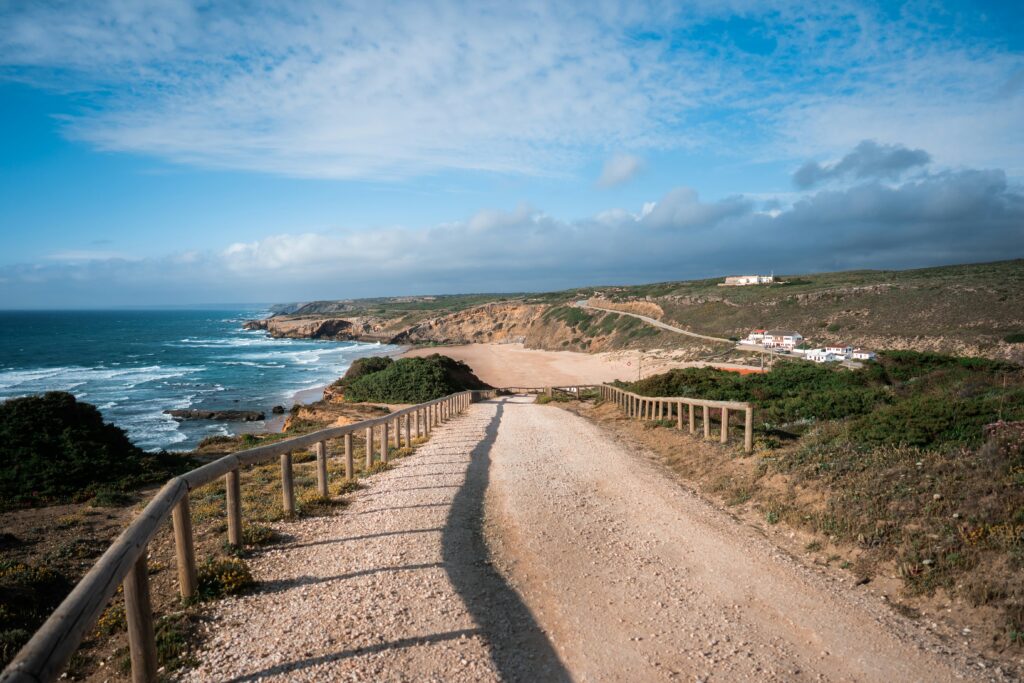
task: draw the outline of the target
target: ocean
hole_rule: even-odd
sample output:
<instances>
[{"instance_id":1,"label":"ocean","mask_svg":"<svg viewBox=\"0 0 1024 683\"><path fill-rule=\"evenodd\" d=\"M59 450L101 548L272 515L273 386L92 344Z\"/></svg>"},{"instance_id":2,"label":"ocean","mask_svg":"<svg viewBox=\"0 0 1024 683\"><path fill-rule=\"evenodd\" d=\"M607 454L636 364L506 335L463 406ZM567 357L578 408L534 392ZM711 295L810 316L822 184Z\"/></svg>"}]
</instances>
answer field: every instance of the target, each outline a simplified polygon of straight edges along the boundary
<instances>
[{"instance_id":1,"label":"ocean","mask_svg":"<svg viewBox=\"0 0 1024 683\"><path fill-rule=\"evenodd\" d=\"M356 357L394 353L398 347L378 344L308 340L272 339L263 331L243 331L242 322L269 314L265 309L240 307L222 310L153 310L0 312L0 400L54 390L67 391L97 407L107 420L124 429L133 442L147 450L186 450L195 447L204 437L264 429L266 422L237 424L206 421L175 421L163 411L189 408L208 409L261 410L270 418L273 405L291 406L298 392L322 387L341 376Z\"/></svg>"}]
</instances>

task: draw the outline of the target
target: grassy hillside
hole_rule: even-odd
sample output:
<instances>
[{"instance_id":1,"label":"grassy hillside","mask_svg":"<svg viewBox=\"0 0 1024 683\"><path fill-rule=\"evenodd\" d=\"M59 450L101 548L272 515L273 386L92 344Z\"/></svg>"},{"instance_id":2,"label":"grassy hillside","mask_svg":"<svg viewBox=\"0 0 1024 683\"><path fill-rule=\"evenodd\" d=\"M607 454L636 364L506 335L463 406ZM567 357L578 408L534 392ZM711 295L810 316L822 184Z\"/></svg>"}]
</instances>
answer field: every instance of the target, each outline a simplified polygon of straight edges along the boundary
<instances>
[{"instance_id":1,"label":"grassy hillside","mask_svg":"<svg viewBox=\"0 0 1024 683\"><path fill-rule=\"evenodd\" d=\"M675 334L656 330L628 316L579 310L571 305L581 299L597 297L616 304L637 305L661 310L661 320L688 330L719 337L741 337L755 327L794 328L816 343L844 342L876 349L906 349L989 357L1024 362L1024 260L952 266L900 271L854 271L780 276L782 283L767 286L721 287L722 278L631 286L588 287L538 294L482 294L428 297L399 297L309 303L297 308L288 318L344 317L370 319L383 338L395 338L404 343L451 343L492 340L487 331L504 327L504 333L493 341L523 340L527 346L560 350L596 351L623 348L676 348L696 358L720 353L723 349ZM494 303L518 307L516 334L508 334L507 319L495 317ZM439 319L443 324L426 325Z\"/></svg>"}]
</instances>

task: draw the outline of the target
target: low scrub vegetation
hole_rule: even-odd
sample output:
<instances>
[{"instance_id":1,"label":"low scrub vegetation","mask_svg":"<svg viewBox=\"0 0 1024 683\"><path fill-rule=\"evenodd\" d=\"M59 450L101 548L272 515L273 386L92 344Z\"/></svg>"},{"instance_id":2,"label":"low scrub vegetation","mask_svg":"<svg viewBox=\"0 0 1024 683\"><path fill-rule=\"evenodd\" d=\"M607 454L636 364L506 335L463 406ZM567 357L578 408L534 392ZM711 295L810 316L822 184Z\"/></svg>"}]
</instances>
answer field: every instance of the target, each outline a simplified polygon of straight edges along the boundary
<instances>
[{"instance_id":1,"label":"low scrub vegetation","mask_svg":"<svg viewBox=\"0 0 1024 683\"><path fill-rule=\"evenodd\" d=\"M462 390L491 388L478 378L467 364L442 355L434 354L426 357L403 358L395 361L389 357L379 357L363 359L354 363L345 376L333 386L343 392L346 402L419 403L437 399Z\"/></svg>"},{"instance_id":2,"label":"low scrub vegetation","mask_svg":"<svg viewBox=\"0 0 1024 683\"><path fill-rule=\"evenodd\" d=\"M868 579L882 563L903 578L910 594L930 594L939 588L975 604L998 608L1004 620L997 637L1004 646L1021 643L1015 634L1024 633L1024 369L998 361L911 352L888 352L858 371L801 363L782 364L766 375L743 375L710 369L683 369L648 378L628 387L649 396L685 396L754 402L759 430L754 457L728 459L697 472L733 505L751 500L770 525L782 521L814 532L820 544L844 544L855 549L854 571Z\"/></svg>"},{"instance_id":3,"label":"low scrub vegetation","mask_svg":"<svg viewBox=\"0 0 1024 683\"><path fill-rule=\"evenodd\" d=\"M73 501L82 501L95 497L97 505L104 506L124 504L123 493L151 483L161 482L190 466L190 459L165 453L147 453L133 445L120 428L104 422L98 410L90 404L77 401L73 395L63 392L52 392L41 395L12 399L0 404L0 468L0 509Z\"/></svg>"}]
</instances>

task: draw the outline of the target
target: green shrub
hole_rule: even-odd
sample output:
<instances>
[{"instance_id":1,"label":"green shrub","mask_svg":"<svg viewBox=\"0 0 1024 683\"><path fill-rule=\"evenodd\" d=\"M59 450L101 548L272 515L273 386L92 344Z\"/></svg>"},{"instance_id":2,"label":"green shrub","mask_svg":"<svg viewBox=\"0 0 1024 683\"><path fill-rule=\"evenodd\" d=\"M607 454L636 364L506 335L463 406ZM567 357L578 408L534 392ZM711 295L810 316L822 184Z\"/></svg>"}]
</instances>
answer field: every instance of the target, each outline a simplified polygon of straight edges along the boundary
<instances>
[{"instance_id":1,"label":"green shrub","mask_svg":"<svg viewBox=\"0 0 1024 683\"><path fill-rule=\"evenodd\" d=\"M426 357L403 358L386 364L383 369L361 375L349 383L345 395L346 400L357 402L405 403L419 403L437 399L462 390L491 388L475 376L467 364L442 355L434 354Z\"/></svg>"},{"instance_id":2,"label":"green shrub","mask_svg":"<svg viewBox=\"0 0 1024 683\"><path fill-rule=\"evenodd\" d=\"M235 557L222 557L220 558L210 558L199 567L198 574L198 594L202 599L209 600L220 598L229 595L239 594L255 584L254 580L247 564L243 559Z\"/></svg>"},{"instance_id":3,"label":"green shrub","mask_svg":"<svg viewBox=\"0 0 1024 683\"><path fill-rule=\"evenodd\" d=\"M146 484L162 481L192 465L189 459L164 453L147 453L134 446L120 428L104 422L99 411L90 404L76 401L73 395L63 392L50 392L45 394L7 400L0 407L0 508L86 499L108 484L114 490L131 490Z\"/></svg>"},{"instance_id":4,"label":"green shrub","mask_svg":"<svg viewBox=\"0 0 1024 683\"><path fill-rule=\"evenodd\" d=\"M0 560L0 667L6 665L68 593L73 585L67 577L47 566Z\"/></svg>"},{"instance_id":5,"label":"green shrub","mask_svg":"<svg viewBox=\"0 0 1024 683\"><path fill-rule=\"evenodd\" d=\"M1013 344L1024 343L1024 332L1017 333L1012 333L1007 335L1003 338L1005 342Z\"/></svg>"},{"instance_id":6,"label":"green shrub","mask_svg":"<svg viewBox=\"0 0 1024 683\"><path fill-rule=\"evenodd\" d=\"M855 370L803 362L784 362L768 373L745 376L713 368L690 368L673 370L629 385L628 389L647 396L680 396L751 402L757 407L758 421L770 425L805 424L826 420L852 420L851 440L861 445L903 444L930 448L944 444L977 444L982 438L982 426L1001 418L1009 420L1024 419L1024 378L1019 367L1000 361L904 351L881 353L879 361ZM1008 379L1013 381L1004 387L1003 382Z\"/></svg>"},{"instance_id":7,"label":"green shrub","mask_svg":"<svg viewBox=\"0 0 1024 683\"><path fill-rule=\"evenodd\" d=\"M354 360L346 372L344 376L333 383L332 387L340 390L343 394L346 393L351 384L362 377L387 369L395 360L388 356L372 356Z\"/></svg>"},{"instance_id":8,"label":"green shrub","mask_svg":"<svg viewBox=\"0 0 1024 683\"><path fill-rule=\"evenodd\" d=\"M279 540L279 536L275 530L265 525L245 523L243 524L242 537L244 546L264 546L272 544Z\"/></svg>"}]
</instances>

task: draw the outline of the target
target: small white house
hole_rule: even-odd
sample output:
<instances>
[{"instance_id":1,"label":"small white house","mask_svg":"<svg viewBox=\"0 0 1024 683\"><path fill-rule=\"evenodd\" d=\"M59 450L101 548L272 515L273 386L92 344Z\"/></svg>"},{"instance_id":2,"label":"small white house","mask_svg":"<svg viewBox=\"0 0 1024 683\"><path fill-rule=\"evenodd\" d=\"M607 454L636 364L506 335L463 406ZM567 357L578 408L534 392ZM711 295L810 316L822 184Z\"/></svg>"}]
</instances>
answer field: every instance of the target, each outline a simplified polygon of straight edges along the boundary
<instances>
[{"instance_id":1,"label":"small white house","mask_svg":"<svg viewBox=\"0 0 1024 683\"><path fill-rule=\"evenodd\" d=\"M791 350L803 341L803 337L798 332L786 330L768 330L764 332L763 345L767 348L779 348Z\"/></svg>"},{"instance_id":2,"label":"small white house","mask_svg":"<svg viewBox=\"0 0 1024 683\"><path fill-rule=\"evenodd\" d=\"M774 282L774 275L743 275L741 276L729 276L725 278L724 286L740 286L751 285L770 284Z\"/></svg>"},{"instance_id":3,"label":"small white house","mask_svg":"<svg viewBox=\"0 0 1024 683\"><path fill-rule=\"evenodd\" d=\"M845 358L852 356L854 350L851 345L843 344L835 344L833 345L828 345L824 348L826 352Z\"/></svg>"},{"instance_id":4,"label":"small white house","mask_svg":"<svg viewBox=\"0 0 1024 683\"><path fill-rule=\"evenodd\" d=\"M843 360L844 357L828 351L827 349L821 348L806 351L805 358L808 360L819 363L832 362Z\"/></svg>"},{"instance_id":5,"label":"small white house","mask_svg":"<svg viewBox=\"0 0 1024 683\"><path fill-rule=\"evenodd\" d=\"M750 344L762 344L764 340L765 333L765 329L755 329L750 332L747 337L744 341Z\"/></svg>"},{"instance_id":6,"label":"small white house","mask_svg":"<svg viewBox=\"0 0 1024 683\"><path fill-rule=\"evenodd\" d=\"M878 357L876 353L872 351L863 349L854 349L850 355L852 359L857 360L874 360Z\"/></svg>"}]
</instances>

